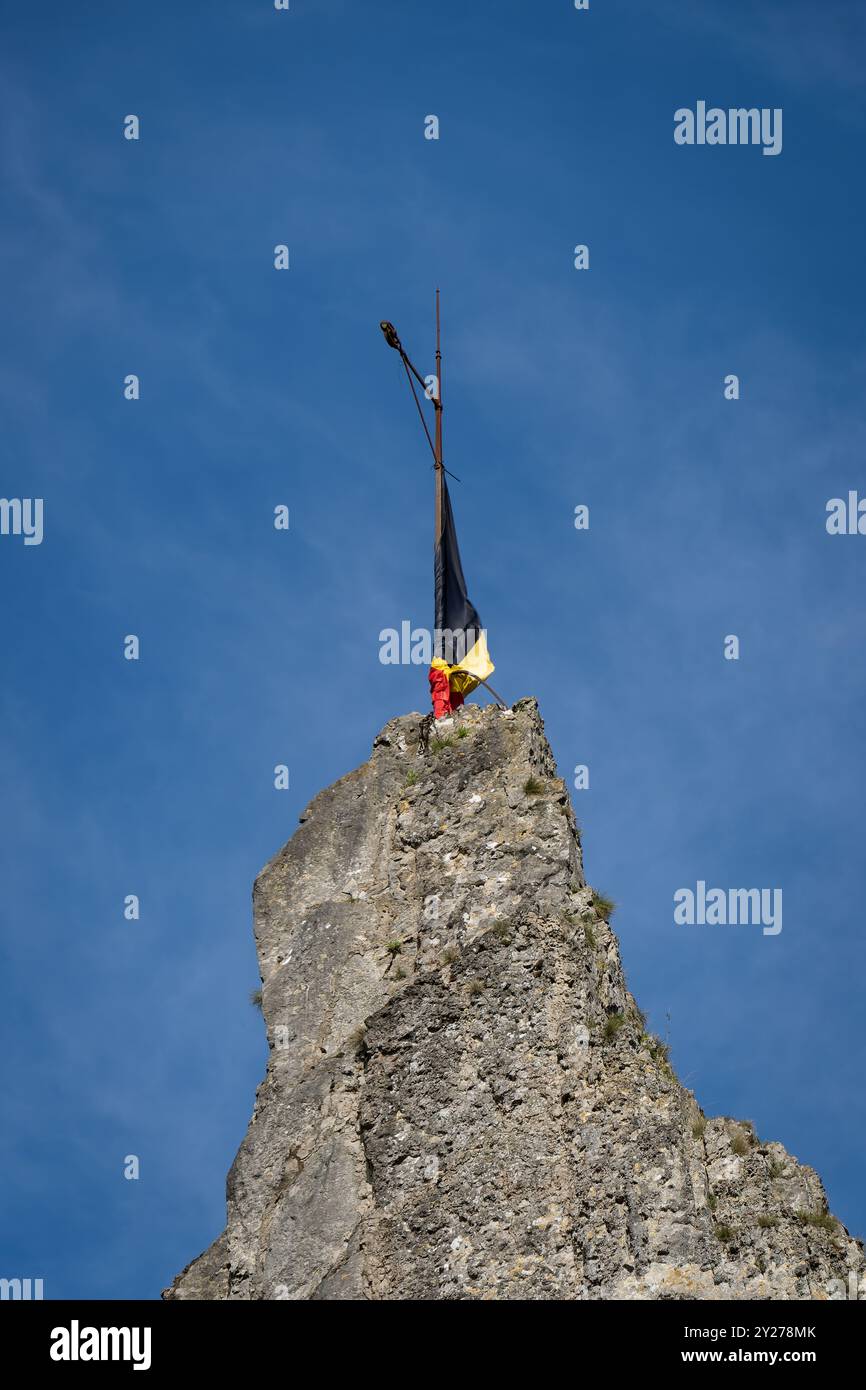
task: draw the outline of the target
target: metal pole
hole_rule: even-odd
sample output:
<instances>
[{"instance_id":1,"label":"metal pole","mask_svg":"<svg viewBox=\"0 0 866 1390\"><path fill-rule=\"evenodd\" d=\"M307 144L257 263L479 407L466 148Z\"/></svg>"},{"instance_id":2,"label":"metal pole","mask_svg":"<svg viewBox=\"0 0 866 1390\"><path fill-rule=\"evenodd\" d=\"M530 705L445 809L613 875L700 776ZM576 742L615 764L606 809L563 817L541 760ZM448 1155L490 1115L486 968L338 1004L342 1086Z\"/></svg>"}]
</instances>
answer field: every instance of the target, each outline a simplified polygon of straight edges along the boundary
<instances>
[{"instance_id":1,"label":"metal pole","mask_svg":"<svg viewBox=\"0 0 866 1390\"><path fill-rule=\"evenodd\" d=\"M435 545L439 544L442 536L443 518L443 454L442 431L442 379L441 354L440 293L437 287L435 299L436 311L436 396L434 404L436 414L435 419Z\"/></svg>"}]
</instances>

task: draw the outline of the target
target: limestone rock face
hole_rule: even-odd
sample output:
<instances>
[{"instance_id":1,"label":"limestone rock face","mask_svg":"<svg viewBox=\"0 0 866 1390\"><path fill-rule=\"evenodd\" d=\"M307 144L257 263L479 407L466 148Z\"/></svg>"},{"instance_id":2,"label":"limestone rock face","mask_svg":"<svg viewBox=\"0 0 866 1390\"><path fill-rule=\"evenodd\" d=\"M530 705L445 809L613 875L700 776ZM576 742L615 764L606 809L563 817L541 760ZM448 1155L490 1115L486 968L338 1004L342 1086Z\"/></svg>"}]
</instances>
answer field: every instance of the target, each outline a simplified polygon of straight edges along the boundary
<instances>
[{"instance_id":1,"label":"limestone rock face","mask_svg":"<svg viewBox=\"0 0 866 1390\"><path fill-rule=\"evenodd\" d=\"M429 1300L450 1299L866 1299L864 1248L830 1217L820 1179L774 1143L761 1143L747 1124L704 1117L692 1094L681 1085L626 987L615 936L583 876L579 837L566 788L559 778L534 699L506 711L467 707L434 728L427 751L419 741L421 715L394 718L376 739L371 760L315 797L293 837L260 874L254 887L254 915L270 1056L251 1122L227 1180L227 1230L164 1291L169 1299Z\"/></svg>"}]
</instances>

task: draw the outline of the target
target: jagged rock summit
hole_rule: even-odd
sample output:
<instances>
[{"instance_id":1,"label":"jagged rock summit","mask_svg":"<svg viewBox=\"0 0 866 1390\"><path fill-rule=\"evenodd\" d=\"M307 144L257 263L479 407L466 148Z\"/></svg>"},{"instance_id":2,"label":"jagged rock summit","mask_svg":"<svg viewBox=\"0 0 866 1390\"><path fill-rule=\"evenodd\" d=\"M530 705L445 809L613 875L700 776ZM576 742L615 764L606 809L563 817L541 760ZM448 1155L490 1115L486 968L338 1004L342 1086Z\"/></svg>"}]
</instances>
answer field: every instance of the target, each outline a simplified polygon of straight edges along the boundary
<instances>
[{"instance_id":1,"label":"jagged rock summit","mask_svg":"<svg viewBox=\"0 0 866 1390\"><path fill-rule=\"evenodd\" d=\"M420 714L393 719L376 738L371 760L315 797L293 837L260 874L254 888L255 927L270 1055L249 1128L228 1177L226 1231L164 1291L169 1299L427 1300L812 1299L866 1297L863 1247L829 1216L821 1180L774 1143L760 1143L749 1125L704 1117L692 1094L681 1085L626 987L616 938L583 874L579 837L565 783L559 778L534 699L505 710L469 706L435 727L427 749Z\"/></svg>"}]
</instances>

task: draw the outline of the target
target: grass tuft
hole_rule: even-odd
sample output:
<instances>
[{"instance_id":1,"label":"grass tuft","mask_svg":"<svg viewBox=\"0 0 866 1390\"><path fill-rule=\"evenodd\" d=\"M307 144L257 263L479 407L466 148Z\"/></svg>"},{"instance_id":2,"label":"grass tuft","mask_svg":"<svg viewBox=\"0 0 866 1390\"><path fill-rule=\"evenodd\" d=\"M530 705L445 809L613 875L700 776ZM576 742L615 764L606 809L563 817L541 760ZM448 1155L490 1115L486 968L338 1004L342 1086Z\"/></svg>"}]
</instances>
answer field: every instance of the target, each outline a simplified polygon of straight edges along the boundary
<instances>
[{"instance_id":1,"label":"grass tuft","mask_svg":"<svg viewBox=\"0 0 866 1390\"><path fill-rule=\"evenodd\" d=\"M616 909L616 905L614 901L607 897L597 892L593 891L591 902L593 908L597 915L608 921Z\"/></svg>"},{"instance_id":2,"label":"grass tuft","mask_svg":"<svg viewBox=\"0 0 866 1390\"><path fill-rule=\"evenodd\" d=\"M811 1211L800 1210L795 1213L796 1217L803 1224L833 1233L837 1231L837 1222L827 1211Z\"/></svg>"},{"instance_id":3,"label":"grass tuft","mask_svg":"<svg viewBox=\"0 0 866 1390\"><path fill-rule=\"evenodd\" d=\"M615 1037L625 1022L625 1014L620 1011L609 1016L606 1021L603 1030L603 1036L605 1041L612 1041Z\"/></svg>"}]
</instances>

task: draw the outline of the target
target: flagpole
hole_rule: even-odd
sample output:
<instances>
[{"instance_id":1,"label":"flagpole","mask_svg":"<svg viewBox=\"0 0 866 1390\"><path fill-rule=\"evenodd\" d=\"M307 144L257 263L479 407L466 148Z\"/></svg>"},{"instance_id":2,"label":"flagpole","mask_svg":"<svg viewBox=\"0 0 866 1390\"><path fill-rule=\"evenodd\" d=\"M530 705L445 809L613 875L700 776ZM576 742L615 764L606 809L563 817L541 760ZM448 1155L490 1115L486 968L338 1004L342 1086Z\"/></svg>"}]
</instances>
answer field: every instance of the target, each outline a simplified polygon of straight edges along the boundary
<instances>
[{"instance_id":1,"label":"flagpole","mask_svg":"<svg viewBox=\"0 0 866 1390\"><path fill-rule=\"evenodd\" d=\"M442 413L443 409L440 293L438 287L435 292L436 345L435 352L436 373L435 392L431 398L429 376L425 379L411 361L405 351L393 324L384 320L379 323L386 343L400 355L428 442L434 457L435 491L434 551L439 551L442 541L444 514L444 477ZM434 405L435 415L434 433L432 439L412 377L418 382ZM501 708L506 708L504 701L485 679L475 676L476 680L484 686Z\"/></svg>"},{"instance_id":2,"label":"flagpole","mask_svg":"<svg viewBox=\"0 0 866 1390\"><path fill-rule=\"evenodd\" d=\"M440 306L440 293L437 287L435 295L436 335L436 393L434 404L436 414L435 423L434 471L435 475L435 529L434 544L438 545L442 536L443 514L443 476L442 402L441 337Z\"/></svg>"}]
</instances>

